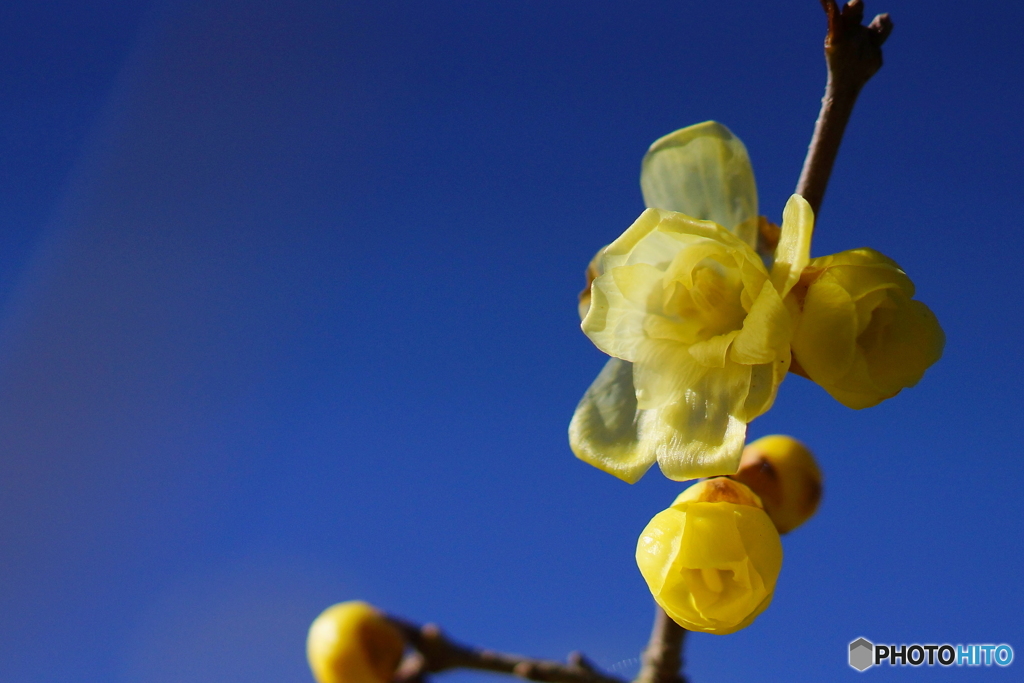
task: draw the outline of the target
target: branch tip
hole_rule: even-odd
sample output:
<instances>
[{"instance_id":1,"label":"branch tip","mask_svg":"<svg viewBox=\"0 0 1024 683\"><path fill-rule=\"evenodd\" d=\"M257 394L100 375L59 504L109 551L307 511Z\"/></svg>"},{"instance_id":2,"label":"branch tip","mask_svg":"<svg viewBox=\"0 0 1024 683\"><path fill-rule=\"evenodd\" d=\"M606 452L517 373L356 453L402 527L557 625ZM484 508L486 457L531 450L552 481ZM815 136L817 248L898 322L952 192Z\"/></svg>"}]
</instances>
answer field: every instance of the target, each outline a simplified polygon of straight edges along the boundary
<instances>
[{"instance_id":1,"label":"branch tip","mask_svg":"<svg viewBox=\"0 0 1024 683\"><path fill-rule=\"evenodd\" d=\"M873 33L873 42L877 47L881 47L892 32L893 26L889 13L884 13L875 16L872 22L868 25L868 29Z\"/></svg>"},{"instance_id":2,"label":"branch tip","mask_svg":"<svg viewBox=\"0 0 1024 683\"><path fill-rule=\"evenodd\" d=\"M888 14L878 14L867 27L862 24L865 9L863 0L851 0L840 8L835 0L819 0L827 16L828 26L824 46L828 75L825 94L796 192L806 199L817 216L845 128L860 90L883 64L881 47L891 33L893 25Z\"/></svg>"}]
</instances>

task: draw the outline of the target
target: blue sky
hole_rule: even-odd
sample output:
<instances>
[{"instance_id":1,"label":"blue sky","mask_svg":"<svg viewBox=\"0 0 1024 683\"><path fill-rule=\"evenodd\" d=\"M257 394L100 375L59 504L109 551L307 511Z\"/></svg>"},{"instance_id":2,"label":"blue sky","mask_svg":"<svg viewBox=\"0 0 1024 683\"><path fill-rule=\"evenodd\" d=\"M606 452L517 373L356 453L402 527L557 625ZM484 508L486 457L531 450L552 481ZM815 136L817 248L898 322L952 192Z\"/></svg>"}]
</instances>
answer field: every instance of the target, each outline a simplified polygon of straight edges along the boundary
<instances>
[{"instance_id":1,"label":"blue sky","mask_svg":"<svg viewBox=\"0 0 1024 683\"><path fill-rule=\"evenodd\" d=\"M823 87L823 16L816 1L752 2L160 2L53 2L0 6L0 681L25 682L310 681L302 649L307 625L327 604L357 597L479 645L555 658L577 648L611 671L630 676L649 629L652 603L632 557L638 532L683 488L654 471L631 487L572 458L565 432L575 404L604 361L578 328L575 300L589 258L640 214L639 161L651 141L686 124L718 119L745 141L753 161L764 214L777 221L797 179ZM750 435L790 433L812 446L825 472L825 496L819 516L784 540L785 562L773 605L751 628L730 637L693 636L685 652L693 682L845 680L857 675L844 661L848 641L1010 643L1023 655L1021 411L1024 172L1020 113L1024 108L1020 4L892 1L867 7L894 15L883 69L865 89L850 124L818 222L814 255L870 245L900 262L946 329L946 354L918 386L873 409L851 412L802 377L787 378L774 409L751 424ZM917 672L928 677L1010 680L1023 661L1002 669ZM882 669L864 675L895 680L909 672Z\"/></svg>"}]
</instances>

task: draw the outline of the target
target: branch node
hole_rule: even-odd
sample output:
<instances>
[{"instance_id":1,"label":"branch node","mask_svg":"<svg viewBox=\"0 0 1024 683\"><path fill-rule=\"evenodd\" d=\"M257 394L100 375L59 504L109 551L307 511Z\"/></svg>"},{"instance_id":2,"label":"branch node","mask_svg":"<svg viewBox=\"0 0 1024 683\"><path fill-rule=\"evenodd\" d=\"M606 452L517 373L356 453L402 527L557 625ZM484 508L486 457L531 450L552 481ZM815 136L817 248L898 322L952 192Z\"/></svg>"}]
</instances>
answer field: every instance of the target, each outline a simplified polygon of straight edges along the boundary
<instances>
[{"instance_id":1,"label":"branch node","mask_svg":"<svg viewBox=\"0 0 1024 683\"><path fill-rule=\"evenodd\" d=\"M570 666L588 672L594 672L596 667L579 651L573 651L568 656L567 660Z\"/></svg>"},{"instance_id":2,"label":"branch node","mask_svg":"<svg viewBox=\"0 0 1024 683\"><path fill-rule=\"evenodd\" d=\"M535 674L535 668L532 663L524 661L525 662L520 662L513 667L512 673L517 676L522 678L529 679Z\"/></svg>"}]
</instances>

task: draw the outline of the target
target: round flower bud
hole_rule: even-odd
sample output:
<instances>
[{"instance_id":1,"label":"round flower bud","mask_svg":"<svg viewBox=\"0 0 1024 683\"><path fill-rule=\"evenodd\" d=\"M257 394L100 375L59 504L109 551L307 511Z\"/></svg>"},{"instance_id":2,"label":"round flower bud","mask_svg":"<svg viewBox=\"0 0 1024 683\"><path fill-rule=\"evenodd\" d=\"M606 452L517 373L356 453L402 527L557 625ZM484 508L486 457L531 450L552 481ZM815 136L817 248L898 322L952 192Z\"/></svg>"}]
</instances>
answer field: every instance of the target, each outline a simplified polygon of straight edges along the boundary
<instances>
[{"instance_id":1,"label":"round flower bud","mask_svg":"<svg viewBox=\"0 0 1024 683\"><path fill-rule=\"evenodd\" d=\"M808 520L815 512L820 502L822 490L822 476L812 453L802 443L791 437L783 435L769 435L747 445L742 454L739 470L732 478L746 485L758 495L762 502L765 511L774 523L780 534L788 533Z\"/></svg>"},{"instance_id":2,"label":"round flower bud","mask_svg":"<svg viewBox=\"0 0 1024 683\"><path fill-rule=\"evenodd\" d=\"M404 640L399 630L371 605L360 601L350 601L333 605L320 614L311 625L307 640L307 657L315 679L320 683L389 683L401 659L405 646Z\"/></svg>"},{"instance_id":3,"label":"round flower bud","mask_svg":"<svg viewBox=\"0 0 1024 683\"><path fill-rule=\"evenodd\" d=\"M714 478L697 483L680 495L670 508L655 515L640 536L636 554L638 566L656 601L675 622L688 630L727 635L746 627L770 604L782 562L782 548L778 532L762 508L759 498L747 486L726 478Z\"/></svg>"},{"instance_id":4,"label":"round flower bud","mask_svg":"<svg viewBox=\"0 0 1024 683\"><path fill-rule=\"evenodd\" d=\"M872 249L857 249L811 260L803 272L799 285L791 291L787 304L794 316L795 324L792 342L794 372L800 370L845 406L857 409L873 406L918 382L927 368L941 358L945 336L934 314L925 304L912 299L915 291L913 283L894 261Z\"/></svg>"}]
</instances>

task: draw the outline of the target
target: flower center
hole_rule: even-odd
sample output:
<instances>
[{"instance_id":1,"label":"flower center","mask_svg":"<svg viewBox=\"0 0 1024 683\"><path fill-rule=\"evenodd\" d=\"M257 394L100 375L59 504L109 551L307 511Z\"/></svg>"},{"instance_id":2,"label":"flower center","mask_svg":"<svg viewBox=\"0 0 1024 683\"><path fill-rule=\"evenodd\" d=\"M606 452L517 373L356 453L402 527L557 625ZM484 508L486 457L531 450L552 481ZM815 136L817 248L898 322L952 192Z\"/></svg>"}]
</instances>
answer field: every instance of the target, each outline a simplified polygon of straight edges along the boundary
<instances>
[{"instance_id":1,"label":"flower center","mask_svg":"<svg viewBox=\"0 0 1024 683\"><path fill-rule=\"evenodd\" d=\"M703 341L741 328L746 314L741 302L743 287L736 267L728 267L713 258L705 258L691 270L691 284L675 279L665 282L665 297L663 309L665 314L688 329L693 342Z\"/></svg>"}]
</instances>

